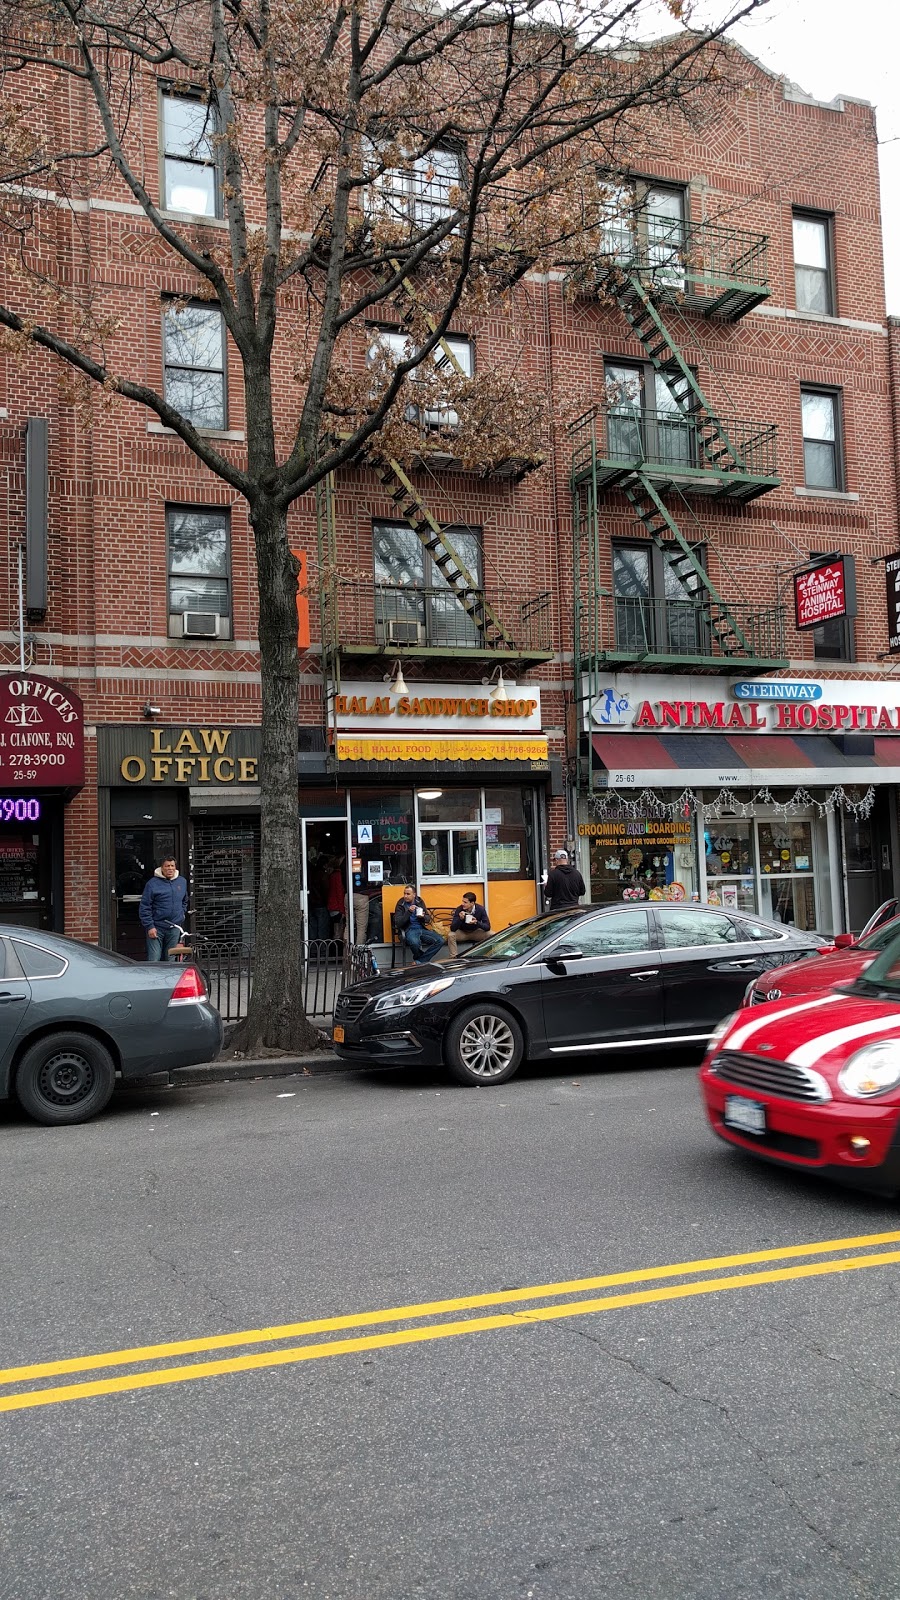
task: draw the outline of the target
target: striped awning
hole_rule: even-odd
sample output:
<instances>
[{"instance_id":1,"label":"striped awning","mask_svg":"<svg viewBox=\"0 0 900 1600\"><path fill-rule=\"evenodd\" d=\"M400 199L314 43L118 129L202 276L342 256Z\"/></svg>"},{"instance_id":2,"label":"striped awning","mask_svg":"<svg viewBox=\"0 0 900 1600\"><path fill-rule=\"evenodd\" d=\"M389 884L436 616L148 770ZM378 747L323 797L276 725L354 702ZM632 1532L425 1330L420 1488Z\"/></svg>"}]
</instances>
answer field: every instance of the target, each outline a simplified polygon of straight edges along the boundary
<instances>
[{"instance_id":1,"label":"striped awning","mask_svg":"<svg viewBox=\"0 0 900 1600\"><path fill-rule=\"evenodd\" d=\"M900 783L900 738L874 738L864 741L867 754L843 749L829 736L813 734L797 737L775 734L756 735L613 733L592 736L594 754L605 771L594 774L598 786L616 788L636 784L647 787L735 787L832 786L838 784Z\"/></svg>"}]
</instances>

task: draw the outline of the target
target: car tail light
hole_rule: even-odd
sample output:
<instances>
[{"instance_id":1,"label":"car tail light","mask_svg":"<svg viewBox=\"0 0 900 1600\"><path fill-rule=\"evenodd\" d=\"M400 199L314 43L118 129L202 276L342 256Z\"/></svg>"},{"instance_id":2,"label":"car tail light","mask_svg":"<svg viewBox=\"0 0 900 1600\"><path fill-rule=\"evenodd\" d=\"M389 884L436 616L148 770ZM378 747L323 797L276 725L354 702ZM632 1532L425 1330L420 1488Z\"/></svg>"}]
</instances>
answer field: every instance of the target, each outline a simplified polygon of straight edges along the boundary
<instances>
[{"instance_id":1,"label":"car tail light","mask_svg":"<svg viewBox=\"0 0 900 1600\"><path fill-rule=\"evenodd\" d=\"M207 988L202 975L196 967L187 966L179 977L170 997L169 1004L189 1004L201 1002L207 1000Z\"/></svg>"}]
</instances>

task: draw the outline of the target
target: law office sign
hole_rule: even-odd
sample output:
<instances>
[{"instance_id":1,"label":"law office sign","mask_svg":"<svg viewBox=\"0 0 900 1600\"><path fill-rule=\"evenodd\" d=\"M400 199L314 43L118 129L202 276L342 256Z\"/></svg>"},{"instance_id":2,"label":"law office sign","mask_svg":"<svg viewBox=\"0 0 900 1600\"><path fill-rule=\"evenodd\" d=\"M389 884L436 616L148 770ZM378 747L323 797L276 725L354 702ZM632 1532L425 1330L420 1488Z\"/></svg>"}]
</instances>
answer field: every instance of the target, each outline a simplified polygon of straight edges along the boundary
<instances>
[{"instance_id":1,"label":"law office sign","mask_svg":"<svg viewBox=\"0 0 900 1600\"><path fill-rule=\"evenodd\" d=\"M28 673L0 676L0 785L16 792L45 788L80 789L84 783L84 719L82 701L68 686Z\"/></svg>"},{"instance_id":2,"label":"law office sign","mask_svg":"<svg viewBox=\"0 0 900 1600\"><path fill-rule=\"evenodd\" d=\"M848 615L848 589L844 558L839 557L795 574L794 583L796 626L798 630L808 629Z\"/></svg>"}]
</instances>

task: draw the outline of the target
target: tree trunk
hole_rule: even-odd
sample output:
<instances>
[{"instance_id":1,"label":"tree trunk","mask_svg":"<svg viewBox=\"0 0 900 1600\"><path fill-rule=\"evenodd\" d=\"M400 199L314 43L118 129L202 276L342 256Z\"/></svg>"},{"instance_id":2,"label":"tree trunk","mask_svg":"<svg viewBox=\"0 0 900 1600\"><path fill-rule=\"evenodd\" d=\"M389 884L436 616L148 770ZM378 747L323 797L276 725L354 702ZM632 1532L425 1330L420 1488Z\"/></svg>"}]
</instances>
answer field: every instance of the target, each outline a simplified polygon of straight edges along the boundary
<instances>
[{"instance_id":1,"label":"tree trunk","mask_svg":"<svg viewBox=\"0 0 900 1600\"><path fill-rule=\"evenodd\" d=\"M261 1050L306 1051L321 1047L321 1036L306 1016L303 993L297 747L299 691L299 662L297 642L296 569L287 544L286 513L264 500L251 509L261 601L259 626L262 714L260 778L261 788L261 871L256 923L255 973L248 1014L234 1034L233 1048L251 1056Z\"/></svg>"}]
</instances>

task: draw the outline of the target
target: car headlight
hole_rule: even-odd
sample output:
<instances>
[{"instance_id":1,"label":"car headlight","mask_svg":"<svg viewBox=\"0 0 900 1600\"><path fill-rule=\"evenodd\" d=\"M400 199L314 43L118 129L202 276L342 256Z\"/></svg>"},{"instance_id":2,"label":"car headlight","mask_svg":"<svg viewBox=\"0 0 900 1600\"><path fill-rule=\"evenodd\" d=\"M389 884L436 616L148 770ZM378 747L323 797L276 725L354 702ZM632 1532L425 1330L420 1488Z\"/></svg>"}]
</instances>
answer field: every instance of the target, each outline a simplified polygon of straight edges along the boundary
<instances>
[{"instance_id":1,"label":"car headlight","mask_svg":"<svg viewBox=\"0 0 900 1600\"><path fill-rule=\"evenodd\" d=\"M448 977L391 991L377 1000L373 1012L379 1014L403 1010L418 1004L448 988L456 981L454 977Z\"/></svg>"},{"instance_id":2,"label":"car headlight","mask_svg":"<svg viewBox=\"0 0 900 1600\"><path fill-rule=\"evenodd\" d=\"M869 1098L889 1091L900 1085L900 1039L874 1042L857 1051L843 1066L838 1075L838 1084L843 1093L854 1098Z\"/></svg>"},{"instance_id":3,"label":"car headlight","mask_svg":"<svg viewBox=\"0 0 900 1600\"><path fill-rule=\"evenodd\" d=\"M717 1026L709 1038L707 1044L707 1054L715 1051L739 1015L737 1011L725 1017Z\"/></svg>"}]
</instances>

